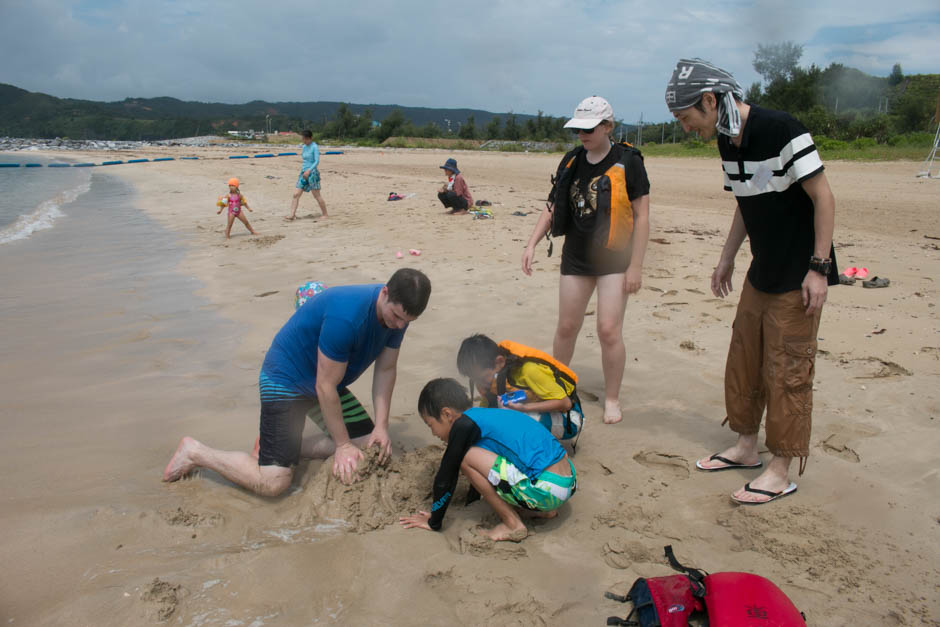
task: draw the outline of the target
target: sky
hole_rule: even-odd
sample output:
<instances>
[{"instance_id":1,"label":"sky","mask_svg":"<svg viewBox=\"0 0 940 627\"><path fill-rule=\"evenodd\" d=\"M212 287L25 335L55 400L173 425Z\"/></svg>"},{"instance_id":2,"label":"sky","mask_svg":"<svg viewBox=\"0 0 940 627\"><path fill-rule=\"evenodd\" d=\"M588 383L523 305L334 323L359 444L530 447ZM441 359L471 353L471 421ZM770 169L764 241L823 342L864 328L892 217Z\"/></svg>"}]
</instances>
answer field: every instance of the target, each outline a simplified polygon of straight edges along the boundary
<instances>
[{"instance_id":1,"label":"sky","mask_svg":"<svg viewBox=\"0 0 940 627\"><path fill-rule=\"evenodd\" d=\"M242 103L252 101L341 101L354 103L476 109L569 117L580 100L593 94L608 98L619 120L656 122L671 119L663 101L664 88L679 57L702 57L732 72L745 89L761 78L751 67L756 46L790 40L805 47L800 65L840 63L883 77L899 62L905 74L940 73L940 4L935 0L907 0L897 3L880 0L727 0L687 2L618 0L478 0L470 2L423 2L416 0L270 0L266 2L243 0L0 0L0 82L60 97L112 101L126 98L165 96L207 102Z\"/></svg>"}]
</instances>

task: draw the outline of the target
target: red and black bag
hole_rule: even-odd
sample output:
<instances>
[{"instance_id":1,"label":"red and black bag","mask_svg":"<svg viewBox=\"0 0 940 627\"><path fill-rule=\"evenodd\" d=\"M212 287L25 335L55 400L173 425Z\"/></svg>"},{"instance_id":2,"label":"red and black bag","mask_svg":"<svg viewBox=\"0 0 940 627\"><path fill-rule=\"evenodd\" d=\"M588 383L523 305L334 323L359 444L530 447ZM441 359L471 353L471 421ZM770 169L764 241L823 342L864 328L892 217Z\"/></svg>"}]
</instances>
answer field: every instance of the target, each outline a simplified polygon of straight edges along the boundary
<instances>
[{"instance_id":1,"label":"red and black bag","mask_svg":"<svg viewBox=\"0 0 940 627\"><path fill-rule=\"evenodd\" d=\"M625 619L610 616L607 620L607 625L650 627L686 627L693 612L701 612L704 608L703 599L707 595L703 582L707 576L704 572L682 566L675 558L671 546L666 546L665 554L671 565L683 574L660 577L636 579L626 597L606 592L605 597L621 602L632 601L634 608Z\"/></svg>"},{"instance_id":2,"label":"red and black bag","mask_svg":"<svg viewBox=\"0 0 940 627\"><path fill-rule=\"evenodd\" d=\"M806 627L805 618L789 599L774 583L763 577L755 574L736 572L722 572L708 575L704 581L706 590L705 603L710 625L726 627Z\"/></svg>"},{"instance_id":3,"label":"red and black bag","mask_svg":"<svg viewBox=\"0 0 940 627\"><path fill-rule=\"evenodd\" d=\"M611 617L606 620L608 625L651 627L686 627L695 612L701 613L704 608L709 625L717 627L806 627L805 618L782 591L768 579L751 573L727 572L708 574L704 571L683 566L676 559L670 546L665 546L665 555L673 568L684 574L662 577L637 579L625 597L608 592L604 596L620 602L632 601L635 606L627 618Z\"/></svg>"}]
</instances>

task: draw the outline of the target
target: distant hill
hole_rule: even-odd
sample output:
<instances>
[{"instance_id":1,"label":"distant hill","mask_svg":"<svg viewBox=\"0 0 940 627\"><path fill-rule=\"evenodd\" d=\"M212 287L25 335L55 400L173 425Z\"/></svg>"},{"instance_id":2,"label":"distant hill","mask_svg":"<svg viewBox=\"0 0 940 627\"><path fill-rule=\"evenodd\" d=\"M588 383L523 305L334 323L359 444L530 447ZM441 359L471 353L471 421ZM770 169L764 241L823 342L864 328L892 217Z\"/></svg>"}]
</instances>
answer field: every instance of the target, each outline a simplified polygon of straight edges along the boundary
<instances>
[{"instance_id":1,"label":"distant hill","mask_svg":"<svg viewBox=\"0 0 940 627\"><path fill-rule=\"evenodd\" d=\"M272 130L300 130L313 124L320 125L333 118L343 102L276 102L254 101L243 104L208 103L180 100L169 97L147 98L128 98L122 101L108 102L58 98L49 95L27 91L11 85L0 83L0 136L48 138L65 137L78 139L152 140L247 129L264 130L269 122ZM477 128L485 125L494 117L506 118L509 114L472 109L446 109L390 105L345 103L352 114L359 115L370 109L372 119L380 122L395 110L399 110L406 120L420 127L432 122L444 130L450 128L454 131L472 115ZM514 114L519 124L537 116Z\"/></svg>"}]
</instances>

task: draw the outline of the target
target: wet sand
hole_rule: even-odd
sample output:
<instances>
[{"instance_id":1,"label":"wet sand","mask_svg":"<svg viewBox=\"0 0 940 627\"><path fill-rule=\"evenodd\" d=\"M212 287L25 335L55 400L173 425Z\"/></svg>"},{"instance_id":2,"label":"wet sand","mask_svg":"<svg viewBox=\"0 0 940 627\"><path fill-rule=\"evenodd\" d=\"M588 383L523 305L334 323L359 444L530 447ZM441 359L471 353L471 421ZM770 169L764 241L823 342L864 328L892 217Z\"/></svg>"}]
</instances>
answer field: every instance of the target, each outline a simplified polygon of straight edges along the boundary
<instances>
[{"instance_id":1,"label":"wet sand","mask_svg":"<svg viewBox=\"0 0 940 627\"><path fill-rule=\"evenodd\" d=\"M450 508L442 534L400 529L396 518L424 499L437 450L415 411L417 393L430 377L456 375L455 353L461 339L477 331L550 349L556 314L559 248L550 260L540 244L533 278L522 276L518 260L536 219L544 198L558 155L348 149L345 155L324 155L320 173L331 217L324 221L308 194L294 223L283 222L299 163L295 158L147 163L106 169L137 189L136 205L172 235L158 251L131 247L128 259L159 259L146 293L155 299L119 313L135 284L104 263L88 281L118 291L78 310L31 309L39 297L28 281L17 300L4 302L5 342L18 367L3 375L3 470L7 479L0 556L7 567L0 594L1 617L19 624L258 624L416 624L563 625L628 614L628 608L602 597L607 588L623 594L635 577L669 574L661 548L672 543L681 561L712 571L747 570L773 579L814 624L937 624L940 515L938 449L940 346L936 311L940 240L936 208L940 181L915 179L918 163L829 163L826 170L837 200L836 246L840 266L863 266L892 281L890 288L832 287L820 331L811 458L796 495L763 508L739 508L727 496L757 473L697 474L693 462L732 441L723 419L722 378L736 296L724 302L711 296L707 282L731 221L733 198L722 190L718 160L649 159L652 228L642 290L628 304L625 328L628 360L622 395L626 419L615 427L601 424L601 406L587 402L588 424L575 455L580 490L556 519L532 522L532 535L520 544L493 544L474 535L471 528L494 520L483 503ZM256 498L207 471L170 486L159 482L163 467L184 433L218 447L249 450L258 429L257 373L270 340L292 311L295 286L313 279L335 284L383 281L402 264L425 270L435 286L429 309L409 330L401 354L391 422L396 461L350 489L337 485L318 461L301 466L289 495L275 499ZM491 200L495 220L443 216L436 195L445 158L455 156L476 198ZM256 238L236 222L229 241L212 205L230 176L240 177ZM586 393L601 394L602 376L593 316L587 316L572 363ZM115 160L158 154L225 156L221 150L114 154ZM184 277L197 294L163 295L162 284L185 285ZM370 401L370 374L352 386L359 399ZM737 291L750 257L744 248L738 257ZM387 203L389 191L416 196ZM4 286L14 276L4 263Z\"/></svg>"}]
</instances>

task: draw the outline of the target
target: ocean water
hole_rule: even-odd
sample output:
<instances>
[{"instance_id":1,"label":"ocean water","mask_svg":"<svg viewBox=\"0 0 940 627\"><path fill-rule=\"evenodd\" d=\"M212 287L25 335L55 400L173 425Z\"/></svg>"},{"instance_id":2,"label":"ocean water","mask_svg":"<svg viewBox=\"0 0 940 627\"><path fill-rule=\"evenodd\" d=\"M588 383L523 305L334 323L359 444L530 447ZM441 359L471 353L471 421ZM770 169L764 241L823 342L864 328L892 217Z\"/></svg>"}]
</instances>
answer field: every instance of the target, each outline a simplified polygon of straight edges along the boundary
<instances>
[{"instance_id":1,"label":"ocean water","mask_svg":"<svg viewBox=\"0 0 940 627\"><path fill-rule=\"evenodd\" d=\"M62 207L72 202L88 191L92 172L87 168L47 168L48 163L63 161L28 153L0 154L0 162L17 163L40 163L43 167L0 168L0 245L30 237L35 232L53 227L56 221L63 216Z\"/></svg>"},{"instance_id":2,"label":"ocean water","mask_svg":"<svg viewBox=\"0 0 940 627\"><path fill-rule=\"evenodd\" d=\"M124 465L119 490L134 485L158 490L160 481L151 481L158 468L148 468L143 476L136 461L151 454L159 460L170 453L178 435L166 436L168 423L214 403L213 390L232 367L232 355L239 340L237 325L217 314L216 307L195 293L204 285L178 268L186 252L186 240L155 222L137 207L135 188L103 169L0 168L0 326L0 349L5 367L0 369L0 472L19 483L10 500L27 499L40 487L51 499L66 498L100 482L112 464Z\"/></svg>"}]
</instances>

